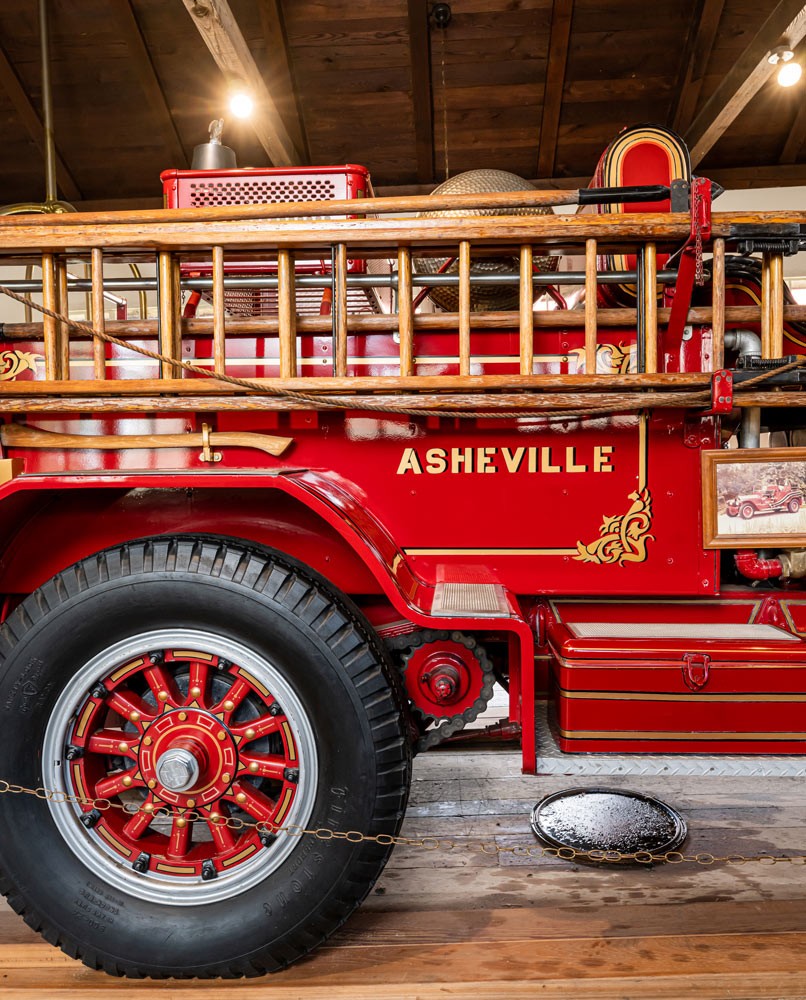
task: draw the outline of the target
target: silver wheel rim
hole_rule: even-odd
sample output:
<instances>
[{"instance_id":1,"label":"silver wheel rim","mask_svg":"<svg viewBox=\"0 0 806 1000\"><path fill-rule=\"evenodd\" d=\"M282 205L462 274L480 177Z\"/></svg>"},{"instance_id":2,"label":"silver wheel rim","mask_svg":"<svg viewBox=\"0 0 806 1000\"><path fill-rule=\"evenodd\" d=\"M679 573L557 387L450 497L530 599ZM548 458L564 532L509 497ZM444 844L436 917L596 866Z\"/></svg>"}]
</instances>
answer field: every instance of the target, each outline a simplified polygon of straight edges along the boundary
<instances>
[{"instance_id":1,"label":"silver wheel rim","mask_svg":"<svg viewBox=\"0 0 806 1000\"><path fill-rule=\"evenodd\" d=\"M288 814L283 821L284 826L306 826L311 815L316 794L318 765L315 740L311 724L294 689L283 674L266 658L233 639L195 629L168 629L140 633L109 647L86 663L70 680L56 702L46 730L43 746L43 785L67 795L74 795L65 759L66 736L71 730L76 714L88 691L122 661L150 649L179 646L203 649L241 665L266 686L281 703L295 740L299 755L299 776L297 792ZM140 873L127 864L98 836L79 821L82 811L75 803L48 800L48 806L58 831L73 852L87 868L109 885L138 898L166 905L185 906L212 903L239 895L260 883L280 867L298 844L298 839L281 833L273 844L230 872L221 872L215 880L187 879L182 882L154 872Z\"/></svg>"}]
</instances>

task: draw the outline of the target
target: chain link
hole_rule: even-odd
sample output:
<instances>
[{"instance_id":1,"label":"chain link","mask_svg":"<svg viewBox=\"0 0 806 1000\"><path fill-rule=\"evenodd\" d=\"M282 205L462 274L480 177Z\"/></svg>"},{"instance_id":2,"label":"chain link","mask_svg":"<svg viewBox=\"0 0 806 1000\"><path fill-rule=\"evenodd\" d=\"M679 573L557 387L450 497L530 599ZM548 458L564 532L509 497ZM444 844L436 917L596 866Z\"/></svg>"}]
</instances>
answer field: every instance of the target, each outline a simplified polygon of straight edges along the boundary
<instances>
[{"instance_id":1,"label":"chain link","mask_svg":"<svg viewBox=\"0 0 806 1000\"><path fill-rule=\"evenodd\" d=\"M536 845L505 846L492 842L452 839L435 836L409 837L387 834L366 834L357 830L340 831L325 827L307 828L295 824L281 825L243 820L237 817L205 816L193 810L185 810L181 815L189 821L200 820L237 831L255 829L259 833L274 836L281 834L297 838L309 836L321 841L345 841L352 844L371 843L386 847L400 846L431 851L461 850L497 857L503 856L535 860L556 859L568 861L582 860L599 863L630 863L649 865L658 863L679 864L689 863L707 867L715 865L739 866L750 863L773 865L783 863L802 866L806 864L806 855L775 855L763 854L747 856L739 854L717 855L707 852L688 854L677 851L654 853L649 851L623 852L613 849L582 850L571 847L547 847ZM145 811L137 803L118 803L106 798L89 798L43 787L31 788L0 779L0 794L29 795L41 800L87 806L102 813L117 808L131 816ZM157 808L148 813L154 818L175 816L171 809Z\"/></svg>"}]
</instances>

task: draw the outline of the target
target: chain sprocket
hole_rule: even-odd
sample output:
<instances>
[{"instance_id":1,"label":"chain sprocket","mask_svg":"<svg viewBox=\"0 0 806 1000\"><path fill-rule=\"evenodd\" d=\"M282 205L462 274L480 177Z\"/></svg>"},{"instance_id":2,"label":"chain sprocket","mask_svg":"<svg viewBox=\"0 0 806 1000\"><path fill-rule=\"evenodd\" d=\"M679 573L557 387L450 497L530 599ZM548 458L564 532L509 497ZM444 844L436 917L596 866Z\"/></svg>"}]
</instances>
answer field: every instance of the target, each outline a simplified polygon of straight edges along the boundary
<instances>
[{"instance_id":1,"label":"chain sprocket","mask_svg":"<svg viewBox=\"0 0 806 1000\"><path fill-rule=\"evenodd\" d=\"M411 659L416 651L432 643L451 642L464 646L476 660L482 672L482 681L480 693L473 703L463 711L452 716L440 718L426 712L418 705L410 701L412 715L427 725L433 724L433 728L427 729L415 743L414 750L419 753L442 742L462 729L477 718L486 708L493 693L495 677L492 663L484 649L474 638L459 631L447 631L427 629L387 640L387 647L398 652L401 657L400 669L405 682L405 675Z\"/></svg>"}]
</instances>

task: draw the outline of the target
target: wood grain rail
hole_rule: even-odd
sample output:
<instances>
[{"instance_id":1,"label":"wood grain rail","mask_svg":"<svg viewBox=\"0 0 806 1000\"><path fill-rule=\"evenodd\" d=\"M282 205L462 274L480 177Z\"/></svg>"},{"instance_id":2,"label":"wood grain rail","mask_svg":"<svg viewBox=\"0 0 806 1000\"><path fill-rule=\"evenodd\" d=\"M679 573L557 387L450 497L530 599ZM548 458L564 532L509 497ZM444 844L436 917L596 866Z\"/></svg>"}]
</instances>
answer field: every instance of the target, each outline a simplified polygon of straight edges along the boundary
<instances>
[{"instance_id":1,"label":"wood grain rail","mask_svg":"<svg viewBox=\"0 0 806 1000\"><path fill-rule=\"evenodd\" d=\"M226 337L276 335L279 329L278 317L227 317ZM578 329L585 327L585 314L583 310L554 310L534 313L532 321L535 329L563 327ZM394 315L358 315L349 315L349 330L351 334L390 332L398 330L398 317ZM106 321L107 332L121 339L138 339L157 336L156 320ZM443 332L455 335L458 323L458 313L424 313L413 315L413 330L421 332ZM511 312L470 313L471 330L515 329L518 325L517 317ZM597 328L635 328L637 310L628 308L598 309L596 316ZM16 340L42 339L43 323L5 323L2 332L3 339ZM729 306L724 309L725 321L734 324L760 322L760 306ZM329 317L297 316L296 326L298 334L331 333L332 322ZM213 332L213 321L207 318L182 319L182 331L184 337L211 336ZM714 318L711 305L691 308L687 315L687 323L710 324ZM806 305L785 305L783 315L786 322L806 322ZM658 309L658 325L668 324L670 309ZM73 330L71 340L88 339L88 335Z\"/></svg>"}]
</instances>

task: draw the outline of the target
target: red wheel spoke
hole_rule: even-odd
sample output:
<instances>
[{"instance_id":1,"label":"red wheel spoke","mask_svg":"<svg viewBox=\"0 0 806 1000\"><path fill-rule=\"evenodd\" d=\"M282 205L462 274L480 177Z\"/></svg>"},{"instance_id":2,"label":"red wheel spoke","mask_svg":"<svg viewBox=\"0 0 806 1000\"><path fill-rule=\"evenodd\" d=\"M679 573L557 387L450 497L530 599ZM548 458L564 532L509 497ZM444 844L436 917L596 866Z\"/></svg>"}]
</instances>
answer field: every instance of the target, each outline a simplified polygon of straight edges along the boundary
<instances>
[{"instance_id":1,"label":"red wheel spoke","mask_svg":"<svg viewBox=\"0 0 806 1000\"><path fill-rule=\"evenodd\" d=\"M153 694L159 705L166 703L172 707L178 706L181 702L181 695L173 677L162 665L154 665L144 670L144 676Z\"/></svg>"},{"instance_id":2,"label":"red wheel spoke","mask_svg":"<svg viewBox=\"0 0 806 1000\"><path fill-rule=\"evenodd\" d=\"M126 689L119 689L109 693L106 699L106 704L117 712L124 718L132 722L142 729L143 721L150 721L155 718L158 710L149 705L138 695Z\"/></svg>"},{"instance_id":3,"label":"red wheel spoke","mask_svg":"<svg viewBox=\"0 0 806 1000\"><path fill-rule=\"evenodd\" d=\"M146 803L153 804L153 800L150 795L141 805L140 810L129 819L122 828L122 832L131 839L136 840L140 838L148 828L154 818L153 812L144 810L143 807Z\"/></svg>"},{"instance_id":4,"label":"red wheel spoke","mask_svg":"<svg viewBox=\"0 0 806 1000\"><path fill-rule=\"evenodd\" d=\"M280 717L267 714L258 718L237 726L231 727L231 731L236 738L240 738L244 743L277 732L280 726Z\"/></svg>"},{"instance_id":5,"label":"red wheel spoke","mask_svg":"<svg viewBox=\"0 0 806 1000\"><path fill-rule=\"evenodd\" d=\"M240 808L259 822L271 822L276 809L276 803L263 792L256 789L247 782L236 782L232 787L232 794L227 798L234 798Z\"/></svg>"},{"instance_id":6,"label":"red wheel spoke","mask_svg":"<svg viewBox=\"0 0 806 1000\"><path fill-rule=\"evenodd\" d=\"M105 729L97 732L90 737L87 744L87 749L93 753L113 755L133 755L135 746L139 738L121 730L111 729ZM125 749L120 748L125 744Z\"/></svg>"},{"instance_id":7,"label":"red wheel spoke","mask_svg":"<svg viewBox=\"0 0 806 1000\"><path fill-rule=\"evenodd\" d=\"M94 793L98 798L112 798L131 788L143 787L144 783L141 778L137 777L137 766L125 771L117 772L98 781L95 786Z\"/></svg>"},{"instance_id":8,"label":"red wheel spoke","mask_svg":"<svg viewBox=\"0 0 806 1000\"><path fill-rule=\"evenodd\" d=\"M166 853L168 857L176 859L184 858L187 854L190 848L193 825L191 821L177 813L174 814L168 848Z\"/></svg>"},{"instance_id":9,"label":"red wheel spoke","mask_svg":"<svg viewBox=\"0 0 806 1000\"><path fill-rule=\"evenodd\" d=\"M229 818L229 812L225 804L220 801L213 807L200 811L207 821L214 845L219 852L226 852L231 850L237 841L232 829L227 826L225 821ZM215 815L221 816L220 821L216 822L211 818Z\"/></svg>"},{"instance_id":10,"label":"red wheel spoke","mask_svg":"<svg viewBox=\"0 0 806 1000\"><path fill-rule=\"evenodd\" d=\"M208 686L209 668L209 664L196 660L192 660L190 666L188 698L186 704L196 703L201 707L207 707Z\"/></svg>"},{"instance_id":11,"label":"red wheel spoke","mask_svg":"<svg viewBox=\"0 0 806 1000\"><path fill-rule=\"evenodd\" d=\"M214 714L223 716L225 721L228 721L232 714L237 709L244 699L250 693L251 687L243 678L236 678L226 695L215 705L209 710ZM231 705L232 707L225 708L224 705Z\"/></svg>"},{"instance_id":12,"label":"red wheel spoke","mask_svg":"<svg viewBox=\"0 0 806 1000\"><path fill-rule=\"evenodd\" d=\"M264 777L284 781L284 771L290 765L286 759L278 755L268 755L253 753L241 755L241 760L248 768L250 775L257 777ZM250 765L258 765L251 768Z\"/></svg>"}]
</instances>

